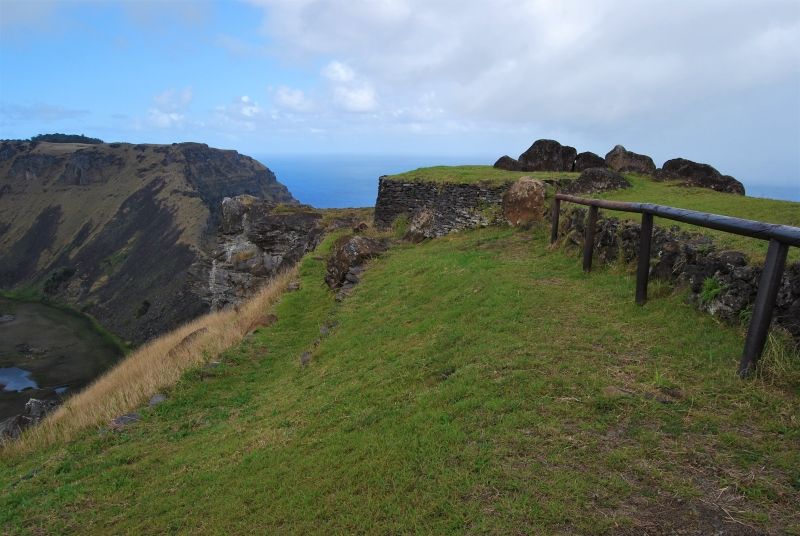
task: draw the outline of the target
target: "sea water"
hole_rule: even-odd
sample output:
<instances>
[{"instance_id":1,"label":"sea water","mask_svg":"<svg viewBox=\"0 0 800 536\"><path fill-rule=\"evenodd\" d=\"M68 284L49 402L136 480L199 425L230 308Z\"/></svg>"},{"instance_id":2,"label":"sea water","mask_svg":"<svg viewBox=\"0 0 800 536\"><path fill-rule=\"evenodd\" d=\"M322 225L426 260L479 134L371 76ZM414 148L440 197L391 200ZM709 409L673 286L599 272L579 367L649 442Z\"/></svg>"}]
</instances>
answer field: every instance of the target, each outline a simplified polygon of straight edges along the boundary
<instances>
[{"instance_id":1,"label":"sea water","mask_svg":"<svg viewBox=\"0 0 800 536\"><path fill-rule=\"evenodd\" d=\"M491 157L473 158L450 156L424 156L338 155L258 155L254 157L275 173L279 182L283 183L300 202L319 208L373 207L377 197L379 176L399 173L423 167L442 165L491 165L494 161Z\"/></svg>"}]
</instances>

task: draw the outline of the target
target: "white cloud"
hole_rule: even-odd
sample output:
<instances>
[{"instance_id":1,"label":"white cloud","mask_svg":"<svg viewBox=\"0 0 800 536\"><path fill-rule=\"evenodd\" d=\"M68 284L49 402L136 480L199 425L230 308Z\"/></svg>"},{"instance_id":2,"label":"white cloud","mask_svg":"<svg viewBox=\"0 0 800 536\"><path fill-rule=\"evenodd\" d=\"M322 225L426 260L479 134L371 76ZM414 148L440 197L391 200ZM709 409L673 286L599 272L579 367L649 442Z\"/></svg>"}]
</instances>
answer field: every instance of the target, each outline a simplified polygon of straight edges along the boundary
<instances>
[{"instance_id":1,"label":"white cloud","mask_svg":"<svg viewBox=\"0 0 800 536\"><path fill-rule=\"evenodd\" d=\"M256 129L259 121L265 117L264 109L255 101L248 96L244 95L237 98L227 105L218 106L215 110L215 114L218 124L226 128L230 128L251 131Z\"/></svg>"},{"instance_id":2,"label":"white cloud","mask_svg":"<svg viewBox=\"0 0 800 536\"><path fill-rule=\"evenodd\" d=\"M277 105L282 108L297 112L305 112L311 110L313 106L312 102L301 89L293 89L286 86L279 86L275 91L274 96L274 100Z\"/></svg>"},{"instance_id":3,"label":"white cloud","mask_svg":"<svg viewBox=\"0 0 800 536\"><path fill-rule=\"evenodd\" d=\"M351 112L368 112L376 110L378 105L375 91L369 84L356 87L346 87L342 86L334 88L334 100L343 110Z\"/></svg>"},{"instance_id":4,"label":"white cloud","mask_svg":"<svg viewBox=\"0 0 800 536\"><path fill-rule=\"evenodd\" d=\"M192 88L188 87L181 90L169 89L153 97L153 106L149 108L147 114L148 122L153 126L160 128L173 128L182 126L185 119L185 114L193 98L193 93Z\"/></svg>"},{"instance_id":5,"label":"white cloud","mask_svg":"<svg viewBox=\"0 0 800 536\"><path fill-rule=\"evenodd\" d=\"M640 118L709 98L800 76L800 11L796 3L779 0L728 2L717 0L698 0L690 3L644 2L637 0L496 0L490 3L455 0L251 0L266 8L265 26L271 37L292 53L348 59L347 63L333 60L322 69L323 78L333 83L336 102L377 106L374 95L381 94L381 103L399 109L409 109L424 93L435 92L451 117L519 124L541 122L610 124Z\"/></svg>"},{"instance_id":6,"label":"white cloud","mask_svg":"<svg viewBox=\"0 0 800 536\"><path fill-rule=\"evenodd\" d=\"M322 75L329 80L333 82L347 83L353 80L355 76L354 71L346 64L336 61L332 61L323 68Z\"/></svg>"}]
</instances>

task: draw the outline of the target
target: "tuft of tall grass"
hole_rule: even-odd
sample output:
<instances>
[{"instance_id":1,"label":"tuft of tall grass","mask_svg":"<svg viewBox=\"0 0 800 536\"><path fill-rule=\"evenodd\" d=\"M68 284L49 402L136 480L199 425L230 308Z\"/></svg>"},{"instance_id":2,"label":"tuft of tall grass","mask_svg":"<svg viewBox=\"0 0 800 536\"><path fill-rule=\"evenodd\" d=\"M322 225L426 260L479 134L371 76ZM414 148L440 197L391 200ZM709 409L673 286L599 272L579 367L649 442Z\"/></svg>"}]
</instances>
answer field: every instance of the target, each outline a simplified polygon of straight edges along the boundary
<instances>
[{"instance_id":1,"label":"tuft of tall grass","mask_svg":"<svg viewBox=\"0 0 800 536\"><path fill-rule=\"evenodd\" d=\"M269 311L297 275L297 267L276 276L253 297L238 308L209 313L147 343L132 353L82 391L71 397L39 425L26 431L19 440L7 443L4 448L8 454L28 451L34 448L71 440L82 430L107 423L112 419L140 407L156 393L175 384L187 370L210 360L243 340L245 336L256 328L270 322Z\"/></svg>"}]
</instances>

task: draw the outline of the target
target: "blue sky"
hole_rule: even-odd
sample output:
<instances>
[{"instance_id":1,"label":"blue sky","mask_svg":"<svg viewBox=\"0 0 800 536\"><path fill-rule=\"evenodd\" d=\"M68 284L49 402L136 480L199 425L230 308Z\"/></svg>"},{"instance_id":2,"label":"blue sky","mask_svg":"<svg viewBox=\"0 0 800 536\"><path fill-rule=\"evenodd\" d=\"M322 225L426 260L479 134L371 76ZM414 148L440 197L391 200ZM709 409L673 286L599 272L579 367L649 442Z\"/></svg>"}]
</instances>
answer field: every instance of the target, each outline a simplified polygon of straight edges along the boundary
<instances>
[{"instance_id":1,"label":"blue sky","mask_svg":"<svg viewBox=\"0 0 800 536\"><path fill-rule=\"evenodd\" d=\"M800 1L697 0L692 2L621 0L499 0L467 3L453 0L267 0L208 2L0 0L0 138L18 138L52 131L82 133L112 141L166 143L191 140L252 154L342 153L463 155L471 160L521 153L535 139L546 137L603 155L617 143L653 156L657 164L676 156L707 162L749 184L779 184L800 190Z\"/></svg>"}]
</instances>

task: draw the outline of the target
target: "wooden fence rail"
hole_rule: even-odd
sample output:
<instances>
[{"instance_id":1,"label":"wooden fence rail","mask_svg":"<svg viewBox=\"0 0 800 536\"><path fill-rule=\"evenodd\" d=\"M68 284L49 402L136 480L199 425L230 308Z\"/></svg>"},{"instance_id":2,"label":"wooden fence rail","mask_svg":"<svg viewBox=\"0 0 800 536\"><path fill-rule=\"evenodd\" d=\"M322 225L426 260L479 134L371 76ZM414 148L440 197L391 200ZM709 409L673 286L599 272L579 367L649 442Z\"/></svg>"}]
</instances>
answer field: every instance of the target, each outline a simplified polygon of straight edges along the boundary
<instances>
[{"instance_id":1,"label":"wooden fence rail","mask_svg":"<svg viewBox=\"0 0 800 536\"><path fill-rule=\"evenodd\" d=\"M587 272L591 271L594 237L599 208L642 214L638 256L636 288L636 303L643 306L646 301L649 273L649 267L654 216L769 241L768 251L757 294L738 371L741 377L748 376L754 369L763 352L771 322L781 278L784 271L789 246L800 247L800 228L796 227L762 222L647 203L622 202L583 198L564 194L556 194L552 207L550 244L557 241L561 202L569 202L589 206L589 211L584 235L583 269Z\"/></svg>"}]
</instances>

